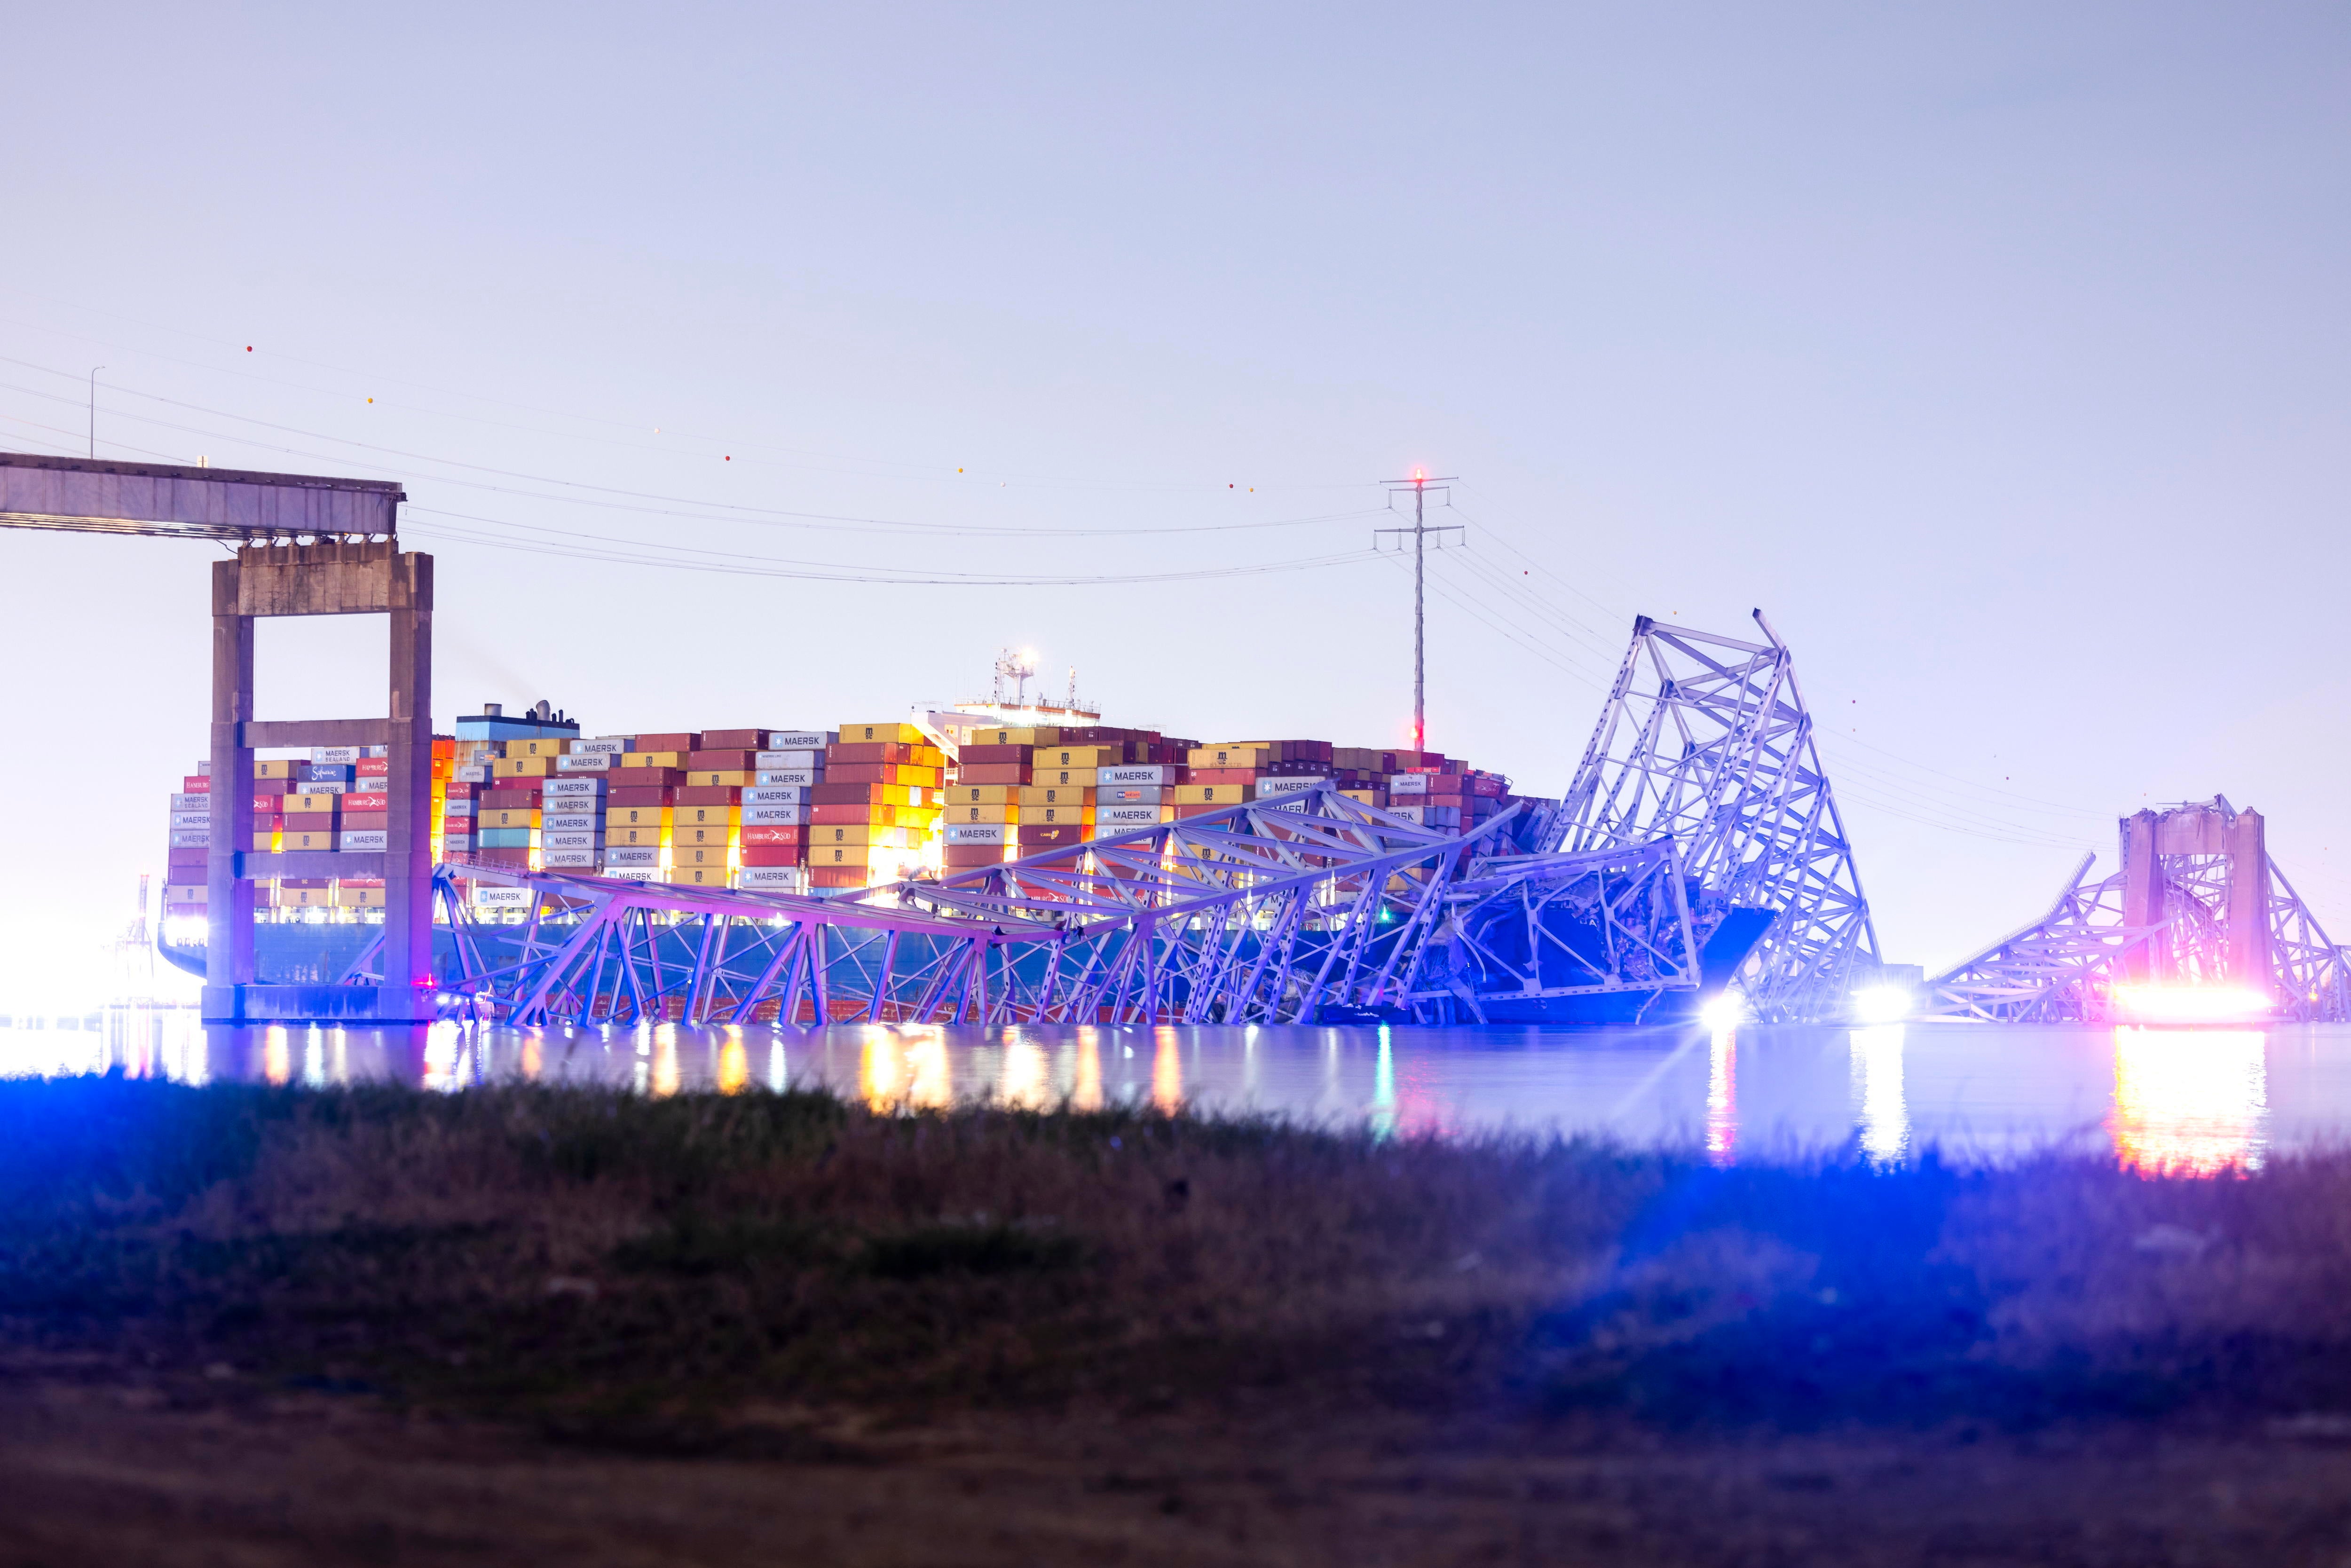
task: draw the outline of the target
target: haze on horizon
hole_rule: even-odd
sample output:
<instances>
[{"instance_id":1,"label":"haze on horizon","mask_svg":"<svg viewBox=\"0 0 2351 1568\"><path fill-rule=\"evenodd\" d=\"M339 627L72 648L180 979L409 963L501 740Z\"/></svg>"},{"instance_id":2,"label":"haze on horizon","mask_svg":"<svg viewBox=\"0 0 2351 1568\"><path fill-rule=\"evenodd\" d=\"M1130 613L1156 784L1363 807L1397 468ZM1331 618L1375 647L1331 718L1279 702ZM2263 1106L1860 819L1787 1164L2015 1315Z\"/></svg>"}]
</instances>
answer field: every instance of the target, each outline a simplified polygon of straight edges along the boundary
<instances>
[{"instance_id":1,"label":"haze on horizon","mask_svg":"<svg viewBox=\"0 0 2351 1568\"><path fill-rule=\"evenodd\" d=\"M1120 722L1200 737L1400 741L1410 706L1410 582L1370 547L1391 477L1443 473L1468 543L1432 565L1429 742L1551 795L1565 787L1636 612L1742 637L1758 605L1793 647L1889 958L1939 966L2038 915L2085 850L2111 864L2118 813L2219 791L2269 816L2272 851L2340 940L2351 937L2341 640L2351 17L2321 6L1484 8L409 7L364 15L266 5L46 7L12 17L11 245L0 267L0 448L82 453L109 456L402 478L412 500L403 539L440 558L436 717L549 698L599 733L680 727L834 725L983 692L998 647L1030 645ZM12 707L0 1006L78 991L164 843L164 797L205 744L204 546L8 533L0 607ZM264 634L266 716L380 712L381 652L372 620Z\"/></svg>"}]
</instances>

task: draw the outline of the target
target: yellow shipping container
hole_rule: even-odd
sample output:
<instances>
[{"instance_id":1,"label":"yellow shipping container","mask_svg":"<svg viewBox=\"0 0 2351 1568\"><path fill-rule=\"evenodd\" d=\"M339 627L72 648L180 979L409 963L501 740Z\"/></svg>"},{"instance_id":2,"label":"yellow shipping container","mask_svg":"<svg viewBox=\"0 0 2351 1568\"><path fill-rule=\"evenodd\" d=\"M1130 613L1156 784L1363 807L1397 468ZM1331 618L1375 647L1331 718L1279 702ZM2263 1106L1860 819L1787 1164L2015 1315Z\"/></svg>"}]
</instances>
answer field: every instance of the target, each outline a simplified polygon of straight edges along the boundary
<instances>
[{"instance_id":1,"label":"yellow shipping container","mask_svg":"<svg viewBox=\"0 0 2351 1568\"><path fill-rule=\"evenodd\" d=\"M668 841L681 852L689 846L725 846L737 843L740 830L734 823L714 823L696 826L678 826L672 830ZM612 841L608 829L607 842Z\"/></svg>"},{"instance_id":2,"label":"yellow shipping container","mask_svg":"<svg viewBox=\"0 0 2351 1568\"><path fill-rule=\"evenodd\" d=\"M1049 785L1092 788L1097 786L1099 769L1092 767L1049 768L1040 764L1032 769L1031 784L1040 786Z\"/></svg>"},{"instance_id":3,"label":"yellow shipping container","mask_svg":"<svg viewBox=\"0 0 2351 1568\"><path fill-rule=\"evenodd\" d=\"M606 810L607 830L622 826L641 827L653 826L665 827L672 822L672 807L612 807Z\"/></svg>"},{"instance_id":4,"label":"yellow shipping container","mask_svg":"<svg viewBox=\"0 0 2351 1568\"><path fill-rule=\"evenodd\" d=\"M333 794L306 794L283 796L283 811L288 815L302 813L332 813L337 810L340 796Z\"/></svg>"},{"instance_id":5,"label":"yellow shipping container","mask_svg":"<svg viewBox=\"0 0 2351 1568\"><path fill-rule=\"evenodd\" d=\"M509 759L522 758L551 758L564 754L570 744L569 739L556 737L533 737L529 738L510 738L505 744L505 757Z\"/></svg>"},{"instance_id":6,"label":"yellow shipping container","mask_svg":"<svg viewBox=\"0 0 2351 1568\"><path fill-rule=\"evenodd\" d=\"M923 746L928 744L928 738L916 726L902 723L844 723L839 726L840 741L844 744L861 744L877 742Z\"/></svg>"},{"instance_id":7,"label":"yellow shipping container","mask_svg":"<svg viewBox=\"0 0 2351 1568\"><path fill-rule=\"evenodd\" d=\"M673 848L671 860L674 868L681 872L694 868L726 867L734 862L735 851L731 844L720 844L695 846L681 842Z\"/></svg>"},{"instance_id":8,"label":"yellow shipping container","mask_svg":"<svg viewBox=\"0 0 2351 1568\"><path fill-rule=\"evenodd\" d=\"M863 843L812 846L808 856L810 867L865 868L874 852ZM880 852L894 856L895 849Z\"/></svg>"},{"instance_id":9,"label":"yellow shipping container","mask_svg":"<svg viewBox=\"0 0 2351 1568\"><path fill-rule=\"evenodd\" d=\"M1035 805L1024 804L1017 808L1019 823L1022 825L1075 825L1091 827L1095 820L1095 809L1090 805Z\"/></svg>"},{"instance_id":10,"label":"yellow shipping container","mask_svg":"<svg viewBox=\"0 0 2351 1568\"><path fill-rule=\"evenodd\" d=\"M492 779L552 776L555 770L553 754L534 757L504 757L493 760L490 765Z\"/></svg>"},{"instance_id":11,"label":"yellow shipping container","mask_svg":"<svg viewBox=\"0 0 2351 1568\"><path fill-rule=\"evenodd\" d=\"M1373 790L1344 790L1340 792L1343 797L1369 806L1378 806L1377 792Z\"/></svg>"},{"instance_id":12,"label":"yellow shipping container","mask_svg":"<svg viewBox=\"0 0 2351 1568\"><path fill-rule=\"evenodd\" d=\"M628 752L619 756L622 768L676 768L685 767L685 755L678 752Z\"/></svg>"},{"instance_id":13,"label":"yellow shipping container","mask_svg":"<svg viewBox=\"0 0 2351 1568\"><path fill-rule=\"evenodd\" d=\"M1124 759L1123 745L1086 745L1068 747L1038 747L1032 755L1032 768L1089 768L1123 764Z\"/></svg>"},{"instance_id":14,"label":"yellow shipping container","mask_svg":"<svg viewBox=\"0 0 2351 1568\"><path fill-rule=\"evenodd\" d=\"M293 779L299 766L296 761L284 759L256 760L254 776L257 779Z\"/></svg>"},{"instance_id":15,"label":"yellow shipping container","mask_svg":"<svg viewBox=\"0 0 2351 1568\"><path fill-rule=\"evenodd\" d=\"M691 885L725 887L732 885L733 871L731 867L721 865L702 866L681 864L673 868L666 879L673 883Z\"/></svg>"},{"instance_id":16,"label":"yellow shipping container","mask_svg":"<svg viewBox=\"0 0 2351 1568\"><path fill-rule=\"evenodd\" d=\"M942 769L938 765L921 766L911 764L903 764L898 766L896 781L899 786L936 788L942 781Z\"/></svg>"},{"instance_id":17,"label":"yellow shipping container","mask_svg":"<svg viewBox=\"0 0 2351 1568\"><path fill-rule=\"evenodd\" d=\"M1261 746L1228 745L1191 748L1187 753L1188 765L1196 768L1263 770L1272 762L1271 748Z\"/></svg>"},{"instance_id":18,"label":"yellow shipping container","mask_svg":"<svg viewBox=\"0 0 2351 1568\"><path fill-rule=\"evenodd\" d=\"M1074 787L1043 784L1019 786L1018 803L1023 807L1054 805L1094 804L1097 791L1091 786Z\"/></svg>"},{"instance_id":19,"label":"yellow shipping container","mask_svg":"<svg viewBox=\"0 0 2351 1568\"><path fill-rule=\"evenodd\" d=\"M540 824L540 811L536 809L496 809L479 811L476 817L477 831L482 828L538 828Z\"/></svg>"},{"instance_id":20,"label":"yellow shipping container","mask_svg":"<svg viewBox=\"0 0 2351 1568\"><path fill-rule=\"evenodd\" d=\"M1172 787L1170 803L1176 805L1195 805L1203 804L1228 805L1244 802L1250 798L1251 786L1244 784L1214 784L1210 785L1182 785Z\"/></svg>"},{"instance_id":21,"label":"yellow shipping container","mask_svg":"<svg viewBox=\"0 0 2351 1568\"><path fill-rule=\"evenodd\" d=\"M674 828L681 831L690 826L700 827L739 823L741 808L737 805L682 805L673 808L672 821ZM608 815L607 827L611 824Z\"/></svg>"},{"instance_id":22,"label":"yellow shipping container","mask_svg":"<svg viewBox=\"0 0 2351 1568\"><path fill-rule=\"evenodd\" d=\"M1018 821L1018 807L1005 802L988 802L950 806L944 813L944 820L951 823L1005 823Z\"/></svg>"},{"instance_id":23,"label":"yellow shipping container","mask_svg":"<svg viewBox=\"0 0 2351 1568\"><path fill-rule=\"evenodd\" d=\"M386 890L380 888L353 888L338 884L332 891L334 906L345 908L381 908L385 906Z\"/></svg>"},{"instance_id":24,"label":"yellow shipping container","mask_svg":"<svg viewBox=\"0 0 2351 1568\"><path fill-rule=\"evenodd\" d=\"M946 803L951 807L974 804L998 804L1017 803L1019 792L1022 787L1018 785L958 785L948 787L946 792Z\"/></svg>"},{"instance_id":25,"label":"yellow shipping container","mask_svg":"<svg viewBox=\"0 0 2351 1568\"><path fill-rule=\"evenodd\" d=\"M753 772L742 770L699 770L687 773L686 784L695 787L741 787L752 785L757 778Z\"/></svg>"},{"instance_id":26,"label":"yellow shipping container","mask_svg":"<svg viewBox=\"0 0 2351 1568\"><path fill-rule=\"evenodd\" d=\"M275 852L278 848L277 834L266 831L256 831L252 834L251 851L258 852Z\"/></svg>"},{"instance_id":27,"label":"yellow shipping container","mask_svg":"<svg viewBox=\"0 0 2351 1568\"><path fill-rule=\"evenodd\" d=\"M318 851L331 851L338 848L336 832L329 831L298 831L288 829L279 836L279 849L281 852Z\"/></svg>"},{"instance_id":28,"label":"yellow shipping container","mask_svg":"<svg viewBox=\"0 0 2351 1568\"><path fill-rule=\"evenodd\" d=\"M608 823L605 833L607 846L643 847L666 845L670 842L672 830L665 824L643 827L613 827Z\"/></svg>"}]
</instances>

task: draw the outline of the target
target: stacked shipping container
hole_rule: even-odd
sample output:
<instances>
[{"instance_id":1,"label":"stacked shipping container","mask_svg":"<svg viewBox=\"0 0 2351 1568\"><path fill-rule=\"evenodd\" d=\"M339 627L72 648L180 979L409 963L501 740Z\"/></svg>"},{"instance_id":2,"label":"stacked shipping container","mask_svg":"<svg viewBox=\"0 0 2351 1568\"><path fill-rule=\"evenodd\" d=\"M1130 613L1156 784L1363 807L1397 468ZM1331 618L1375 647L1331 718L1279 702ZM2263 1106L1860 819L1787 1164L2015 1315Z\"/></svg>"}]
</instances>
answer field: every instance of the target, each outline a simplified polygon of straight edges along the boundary
<instances>
[{"instance_id":1,"label":"stacked shipping container","mask_svg":"<svg viewBox=\"0 0 2351 1568\"><path fill-rule=\"evenodd\" d=\"M942 870L947 873L1058 850L1257 800L1300 796L1321 783L1432 827L1466 831L1509 804L1508 780L1436 753L1345 747L1307 738L1201 744L1145 730L1105 727L978 729L951 760L925 729L908 723L847 723L836 730L737 729L582 737L566 722L504 717L492 709L435 743L433 821L436 860L596 873L616 878L789 891L860 887ZM386 847L388 803L381 751L319 748L304 759L270 758L258 763L252 847L363 852ZM166 913L202 913L211 782L202 766L172 796ZM263 902L280 907L381 905L380 880L329 877L266 884Z\"/></svg>"}]
</instances>

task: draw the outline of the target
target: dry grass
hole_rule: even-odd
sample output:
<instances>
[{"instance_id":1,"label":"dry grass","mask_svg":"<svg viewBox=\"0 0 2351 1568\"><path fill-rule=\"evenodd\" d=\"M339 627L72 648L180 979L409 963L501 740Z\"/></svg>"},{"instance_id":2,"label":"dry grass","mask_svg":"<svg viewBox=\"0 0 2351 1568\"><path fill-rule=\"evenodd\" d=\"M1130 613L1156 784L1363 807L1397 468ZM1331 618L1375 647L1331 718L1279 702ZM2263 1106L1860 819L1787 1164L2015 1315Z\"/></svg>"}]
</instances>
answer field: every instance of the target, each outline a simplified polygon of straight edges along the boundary
<instances>
[{"instance_id":1,"label":"dry grass","mask_svg":"<svg viewBox=\"0 0 2351 1568\"><path fill-rule=\"evenodd\" d=\"M1435 1413L1608 1411L1677 1427L1986 1419L2017 1427L2084 1416L2224 1417L2351 1409L2351 1329L2335 1309L2351 1282L2351 1156L2288 1160L2223 1178L2150 1177L2059 1156L1986 1171L1850 1161L1723 1170L1695 1157L1528 1139L1401 1143L1259 1122L981 1109L899 1117L808 1093L673 1097L515 1086L444 1097L388 1089L305 1091L91 1080L0 1083L0 1331L11 1343L196 1369L224 1363L278 1386L379 1390L395 1401L498 1415L602 1442L724 1447L747 1408L854 1406L896 1417L956 1409L1285 1406Z\"/></svg>"}]
</instances>

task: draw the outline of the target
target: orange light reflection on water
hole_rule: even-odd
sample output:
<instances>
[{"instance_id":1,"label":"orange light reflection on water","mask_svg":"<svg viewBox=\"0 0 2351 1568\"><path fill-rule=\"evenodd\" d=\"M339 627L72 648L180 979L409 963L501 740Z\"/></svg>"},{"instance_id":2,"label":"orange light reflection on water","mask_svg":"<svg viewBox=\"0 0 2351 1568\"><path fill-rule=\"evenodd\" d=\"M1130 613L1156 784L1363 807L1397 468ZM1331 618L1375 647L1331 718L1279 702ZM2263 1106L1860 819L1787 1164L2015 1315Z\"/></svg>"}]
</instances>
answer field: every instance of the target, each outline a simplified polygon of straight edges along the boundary
<instances>
[{"instance_id":1,"label":"orange light reflection on water","mask_svg":"<svg viewBox=\"0 0 2351 1568\"><path fill-rule=\"evenodd\" d=\"M2210 1175L2229 1169L2258 1167L2265 1144L2262 1129L2266 1115L2266 1034L2259 1030L2157 1029L2126 1026L2115 1030L2115 1091L2109 1129L2121 1165L2150 1174Z\"/></svg>"},{"instance_id":2,"label":"orange light reflection on water","mask_svg":"<svg viewBox=\"0 0 2351 1568\"><path fill-rule=\"evenodd\" d=\"M867 1025L860 1056L860 1094L873 1110L936 1108L947 1105L952 1096L950 1067L943 1028L936 1026Z\"/></svg>"},{"instance_id":3,"label":"orange light reflection on water","mask_svg":"<svg viewBox=\"0 0 2351 1568\"><path fill-rule=\"evenodd\" d=\"M1074 1058L1071 1100L1071 1108L1083 1112L1098 1111L1102 1105L1102 1077L1099 1031L1093 1026L1082 1026L1078 1029L1073 1047Z\"/></svg>"},{"instance_id":4,"label":"orange light reflection on water","mask_svg":"<svg viewBox=\"0 0 2351 1568\"><path fill-rule=\"evenodd\" d=\"M1156 1043L1153 1071L1153 1103L1164 1113L1173 1113L1182 1106L1184 1092L1183 1070L1176 1029L1162 1025L1155 1030Z\"/></svg>"}]
</instances>

